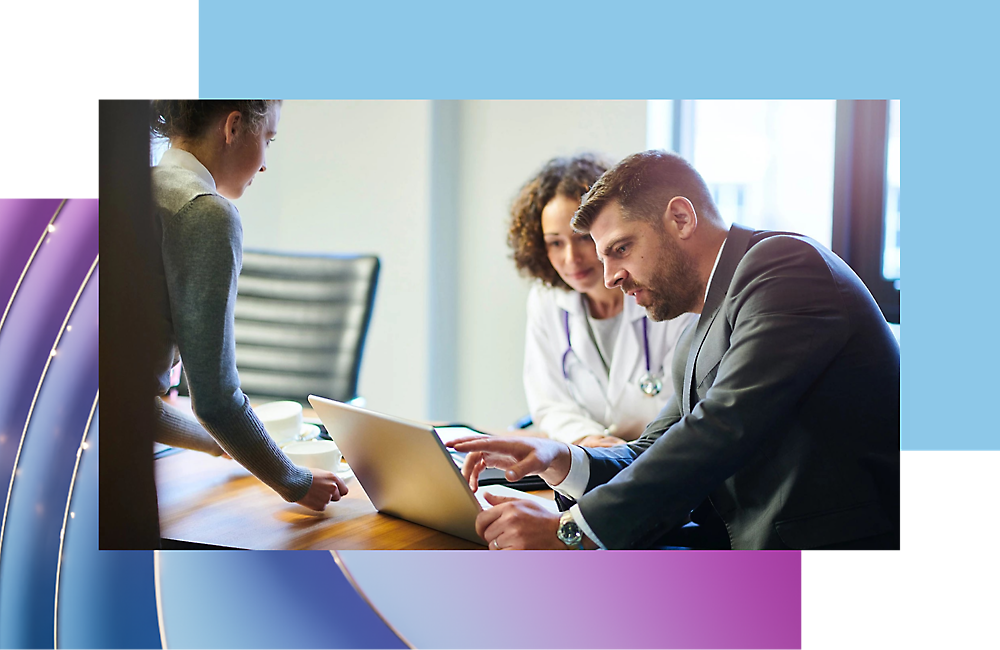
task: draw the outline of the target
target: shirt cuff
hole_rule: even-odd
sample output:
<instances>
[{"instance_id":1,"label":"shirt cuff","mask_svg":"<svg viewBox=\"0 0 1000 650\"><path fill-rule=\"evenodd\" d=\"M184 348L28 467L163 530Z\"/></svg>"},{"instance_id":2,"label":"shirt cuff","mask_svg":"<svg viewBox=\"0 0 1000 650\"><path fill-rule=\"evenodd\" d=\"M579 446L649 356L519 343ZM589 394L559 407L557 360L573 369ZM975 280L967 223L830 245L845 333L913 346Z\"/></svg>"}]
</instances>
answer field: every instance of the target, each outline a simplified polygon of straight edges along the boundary
<instances>
[{"instance_id":1,"label":"shirt cuff","mask_svg":"<svg viewBox=\"0 0 1000 650\"><path fill-rule=\"evenodd\" d=\"M575 522L582 532L593 541L601 550L607 550L607 548L594 533L587 523L578 504L574 504L569 510Z\"/></svg>"},{"instance_id":2,"label":"shirt cuff","mask_svg":"<svg viewBox=\"0 0 1000 650\"><path fill-rule=\"evenodd\" d=\"M554 490L567 497L576 500L584 495L590 476L589 457L583 449L576 445L569 445L571 453L571 466L569 472L562 482L557 485L550 485Z\"/></svg>"}]
</instances>

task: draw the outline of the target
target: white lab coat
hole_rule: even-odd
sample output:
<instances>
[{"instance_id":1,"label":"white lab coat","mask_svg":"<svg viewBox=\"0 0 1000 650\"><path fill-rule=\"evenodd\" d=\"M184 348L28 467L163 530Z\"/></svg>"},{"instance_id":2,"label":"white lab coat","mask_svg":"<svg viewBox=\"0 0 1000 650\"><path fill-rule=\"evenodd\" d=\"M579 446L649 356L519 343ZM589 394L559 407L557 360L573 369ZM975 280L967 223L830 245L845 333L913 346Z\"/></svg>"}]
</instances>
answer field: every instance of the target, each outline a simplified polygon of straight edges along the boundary
<instances>
[{"instance_id":1,"label":"white lab coat","mask_svg":"<svg viewBox=\"0 0 1000 650\"><path fill-rule=\"evenodd\" d=\"M606 375L597 349L589 334L583 296L577 292L553 289L537 283L529 294L527 309L528 316L523 378L528 405L535 427L555 439L570 443L589 435L603 435L607 426L617 425L613 435L628 440L637 438L649 422L653 420L673 393L671 366L676 343L684 329L698 317L689 313L670 321L659 322L647 320L651 372L660 376L664 388L656 397L647 396L639 388L639 380L646 372L642 324L647 312L630 296L625 296L622 317L610 362L610 374ZM572 350L566 359L567 380L563 375L562 358L567 349L564 311L569 313L569 327Z\"/></svg>"}]
</instances>

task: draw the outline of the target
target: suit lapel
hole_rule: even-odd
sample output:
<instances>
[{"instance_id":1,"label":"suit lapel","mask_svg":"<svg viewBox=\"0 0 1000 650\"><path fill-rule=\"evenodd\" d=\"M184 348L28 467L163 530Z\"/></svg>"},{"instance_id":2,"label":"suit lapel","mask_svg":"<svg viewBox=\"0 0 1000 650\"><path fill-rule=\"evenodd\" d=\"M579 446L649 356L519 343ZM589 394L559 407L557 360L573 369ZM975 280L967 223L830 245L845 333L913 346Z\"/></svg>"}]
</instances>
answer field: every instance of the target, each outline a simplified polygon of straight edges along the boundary
<instances>
[{"instance_id":1,"label":"suit lapel","mask_svg":"<svg viewBox=\"0 0 1000 650\"><path fill-rule=\"evenodd\" d=\"M711 282L705 304L692 340L685 367L682 400L682 416L690 414L693 407L693 375L696 360L710 328L727 294L735 270L745 253L753 231L738 225L734 224L728 233L723 250Z\"/></svg>"}]
</instances>

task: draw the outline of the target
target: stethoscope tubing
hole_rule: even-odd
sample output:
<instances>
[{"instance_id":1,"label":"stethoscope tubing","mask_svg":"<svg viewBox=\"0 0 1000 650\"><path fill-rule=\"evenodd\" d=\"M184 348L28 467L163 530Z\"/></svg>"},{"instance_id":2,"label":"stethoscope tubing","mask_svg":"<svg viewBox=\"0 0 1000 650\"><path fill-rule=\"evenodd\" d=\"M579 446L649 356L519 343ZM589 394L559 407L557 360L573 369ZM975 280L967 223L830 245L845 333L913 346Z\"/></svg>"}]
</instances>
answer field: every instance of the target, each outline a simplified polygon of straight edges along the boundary
<instances>
[{"instance_id":1,"label":"stethoscope tubing","mask_svg":"<svg viewBox=\"0 0 1000 650\"><path fill-rule=\"evenodd\" d=\"M640 390L645 394L652 397L660 392L658 385L654 392L650 392L643 388L643 385L653 380L657 384L661 383L652 376L651 369L648 335L648 316L644 316L642 321L644 353L646 373L639 381ZM567 359L573 351L570 335L569 318L569 311L563 310L564 331L566 337L567 347L562 356L561 361L561 367L564 379L569 382L569 374L567 370Z\"/></svg>"}]
</instances>

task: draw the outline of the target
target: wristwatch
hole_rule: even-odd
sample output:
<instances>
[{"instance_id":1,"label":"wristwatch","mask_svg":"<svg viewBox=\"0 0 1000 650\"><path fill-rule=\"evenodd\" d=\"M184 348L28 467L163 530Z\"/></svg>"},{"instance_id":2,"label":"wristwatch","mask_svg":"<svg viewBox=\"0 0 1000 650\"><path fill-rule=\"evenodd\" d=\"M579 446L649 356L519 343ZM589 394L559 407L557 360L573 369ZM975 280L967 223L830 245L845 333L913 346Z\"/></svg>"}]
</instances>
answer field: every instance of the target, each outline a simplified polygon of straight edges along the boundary
<instances>
[{"instance_id":1,"label":"wristwatch","mask_svg":"<svg viewBox=\"0 0 1000 650\"><path fill-rule=\"evenodd\" d=\"M573 518L570 512L566 511L561 516L557 533L558 539L572 549L583 549L582 541L583 533Z\"/></svg>"}]
</instances>

